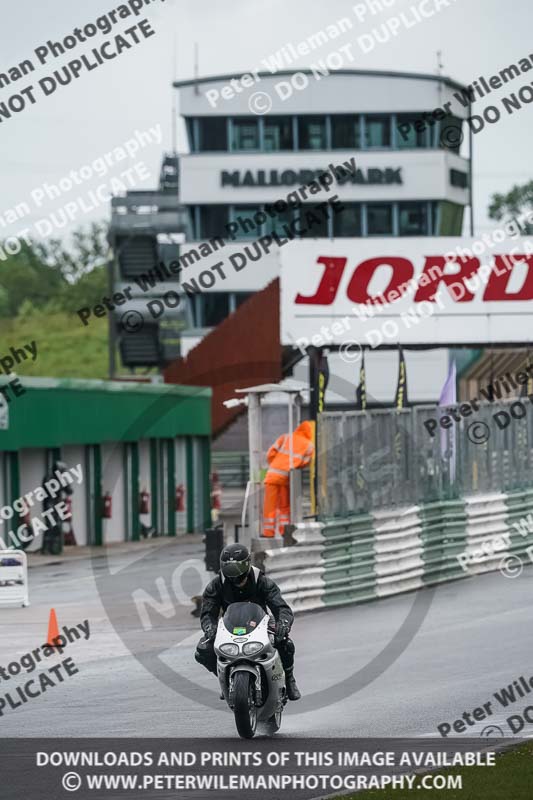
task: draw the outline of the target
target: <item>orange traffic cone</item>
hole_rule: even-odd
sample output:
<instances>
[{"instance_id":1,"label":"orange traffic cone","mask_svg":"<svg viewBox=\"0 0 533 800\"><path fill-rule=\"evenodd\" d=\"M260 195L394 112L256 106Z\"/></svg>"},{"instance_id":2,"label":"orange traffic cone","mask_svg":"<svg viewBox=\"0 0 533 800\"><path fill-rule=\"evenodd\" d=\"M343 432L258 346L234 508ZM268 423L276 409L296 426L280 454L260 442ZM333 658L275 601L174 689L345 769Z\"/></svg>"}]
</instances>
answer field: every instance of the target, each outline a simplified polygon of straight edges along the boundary
<instances>
[{"instance_id":1,"label":"orange traffic cone","mask_svg":"<svg viewBox=\"0 0 533 800\"><path fill-rule=\"evenodd\" d=\"M51 647L59 647L58 643L61 639L59 632L56 614L55 609L51 609L50 613L48 631L48 636L46 644Z\"/></svg>"}]
</instances>

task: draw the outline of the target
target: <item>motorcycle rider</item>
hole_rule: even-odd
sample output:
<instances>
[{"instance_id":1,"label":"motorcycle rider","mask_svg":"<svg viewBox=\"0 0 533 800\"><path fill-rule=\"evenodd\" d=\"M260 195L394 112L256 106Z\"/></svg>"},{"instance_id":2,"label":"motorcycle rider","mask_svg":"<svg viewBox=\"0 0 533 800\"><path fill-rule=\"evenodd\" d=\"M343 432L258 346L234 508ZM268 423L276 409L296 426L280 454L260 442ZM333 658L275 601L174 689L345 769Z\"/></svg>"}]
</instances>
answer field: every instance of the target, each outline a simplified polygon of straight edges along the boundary
<instances>
[{"instance_id":1,"label":"motorcycle rider","mask_svg":"<svg viewBox=\"0 0 533 800\"><path fill-rule=\"evenodd\" d=\"M200 620L204 635L198 643L194 658L212 673L217 674L217 660L214 650L214 644L220 612L224 613L229 605L236 602L253 602L262 607L266 613L271 612L275 619L275 645L279 653L285 673L288 700L297 700L301 697L293 673L295 647L289 636L294 617L289 605L284 600L276 583L257 568L251 566L251 558L248 549L240 544L228 544L223 548L220 558L220 571L203 592Z\"/></svg>"}]
</instances>

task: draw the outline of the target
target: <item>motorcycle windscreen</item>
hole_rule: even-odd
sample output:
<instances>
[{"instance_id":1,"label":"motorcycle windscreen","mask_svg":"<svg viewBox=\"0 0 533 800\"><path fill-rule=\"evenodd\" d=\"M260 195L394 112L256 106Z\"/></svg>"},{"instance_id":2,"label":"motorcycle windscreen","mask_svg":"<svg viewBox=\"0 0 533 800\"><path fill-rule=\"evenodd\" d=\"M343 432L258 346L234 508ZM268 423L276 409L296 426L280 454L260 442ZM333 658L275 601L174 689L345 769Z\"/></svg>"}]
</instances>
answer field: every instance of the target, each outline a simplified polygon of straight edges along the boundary
<instances>
[{"instance_id":1,"label":"motorcycle windscreen","mask_svg":"<svg viewBox=\"0 0 533 800\"><path fill-rule=\"evenodd\" d=\"M257 604L249 602L238 602L230 605L224 614L223 621L226 628L232 635L245 635L254 631L257 627L265 615L265 611Z\"/></svg>"}]
</instances>

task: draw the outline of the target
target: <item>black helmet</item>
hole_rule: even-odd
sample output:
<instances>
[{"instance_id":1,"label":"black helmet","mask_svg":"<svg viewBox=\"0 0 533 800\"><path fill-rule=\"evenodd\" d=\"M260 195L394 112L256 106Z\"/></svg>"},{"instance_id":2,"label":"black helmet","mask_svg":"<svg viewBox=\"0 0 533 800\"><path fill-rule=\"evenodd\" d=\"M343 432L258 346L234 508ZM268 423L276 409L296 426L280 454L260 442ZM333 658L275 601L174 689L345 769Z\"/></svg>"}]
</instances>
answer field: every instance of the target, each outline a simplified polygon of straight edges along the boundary
<instances>
[{"instance_id":1,"label":"black helmet","mask_svg":"<svg viewBox=\"0 0 533 800\"><path fill-rule=\"evenodd\" d=\"M248 575L251 565L251 560L249 550L243 545L235 543L226 545L223 549L220 556L220 566L222 574L232 583L239 583Z\"/></svg>"}]
</instances>

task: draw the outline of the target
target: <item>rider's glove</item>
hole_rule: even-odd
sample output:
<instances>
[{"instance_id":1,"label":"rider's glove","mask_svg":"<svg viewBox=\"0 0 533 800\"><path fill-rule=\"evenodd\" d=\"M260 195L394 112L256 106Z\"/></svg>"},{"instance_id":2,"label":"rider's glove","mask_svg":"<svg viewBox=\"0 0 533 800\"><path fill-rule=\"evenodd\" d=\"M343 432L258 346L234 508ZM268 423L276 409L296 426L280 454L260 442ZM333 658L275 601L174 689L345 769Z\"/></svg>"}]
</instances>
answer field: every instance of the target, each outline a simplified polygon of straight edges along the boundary
<instances>
[{"instance_id":1,"label":"rider's glove","mask_svg":"<svg viewBox=\"0 0 533 800\"><path fill-rule=\"evenodd\" d=\"M281 619L276 622L275 635L275 642L278 643L282 641L288 637L290 630L290 624L285 620Z\"/></svg>"},{"instance_id":2,"label":"rider's glove","mask_svg":"<svg viewBox=\"0 0 533 800\"><path fill-rule=\"evenodd\" d=\"M217 628L214 624L210 623L206 623L203 629L205 639L209 641L216 639Z\"/></svg>"}]
</instances>

